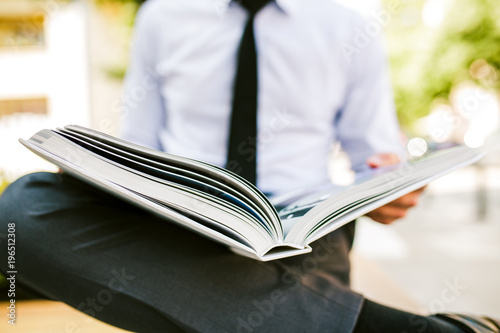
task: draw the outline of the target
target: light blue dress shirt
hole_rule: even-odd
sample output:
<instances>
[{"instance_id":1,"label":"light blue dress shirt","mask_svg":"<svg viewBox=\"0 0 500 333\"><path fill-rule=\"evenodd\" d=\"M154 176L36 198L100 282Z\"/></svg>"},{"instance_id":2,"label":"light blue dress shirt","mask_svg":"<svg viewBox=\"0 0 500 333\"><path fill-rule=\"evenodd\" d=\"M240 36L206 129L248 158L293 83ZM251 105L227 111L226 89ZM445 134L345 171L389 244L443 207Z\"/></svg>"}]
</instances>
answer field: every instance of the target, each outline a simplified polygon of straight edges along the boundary
<instances>
[{"instance_id":1,"label":"light blue dress shirt","mask_svg":"<svg viewBox=\"0 0 500 333\"><path fill-rule=\"evenodd\" d=\"M333 143L339 140L349 155L355 172L366 168L366 158L377 152L401 152L401 143L387 67L380 36L363 36L366 23L354 12L330 0L279 0L268 4L257 15L255 21L255 35L258 54L258 186L263 192L278 193L329 182L328 169L328 157ZM233 85L236 67L236 54L248 14L237 2L224 0L148 0L137 15L129 70L127 74L122 102L124 113L122 137L127 140L171 153L205 161L220 166L225 166Z\"/></svg>"}]
</instances>

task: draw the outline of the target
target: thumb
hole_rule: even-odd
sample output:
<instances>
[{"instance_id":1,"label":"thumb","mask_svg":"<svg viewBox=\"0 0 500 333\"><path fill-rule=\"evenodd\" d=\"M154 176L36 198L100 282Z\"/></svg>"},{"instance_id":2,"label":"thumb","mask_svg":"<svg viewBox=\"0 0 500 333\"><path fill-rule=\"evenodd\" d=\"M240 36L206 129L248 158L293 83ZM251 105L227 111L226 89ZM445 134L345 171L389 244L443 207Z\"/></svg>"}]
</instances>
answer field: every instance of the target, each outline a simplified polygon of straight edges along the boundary
<instances>
[{"instance_id":1,"label":"thumb","mask_svg":"<svg viewBox=\"0 0 500 333\"><path fill-rule=\"evenodd\" d=\"M375 155L374 155L367 159L367 163L371 168L375 168L396 164L400 162L400 160L397 154L391 153L380 153Z\"/></svg>"}]
</instances>

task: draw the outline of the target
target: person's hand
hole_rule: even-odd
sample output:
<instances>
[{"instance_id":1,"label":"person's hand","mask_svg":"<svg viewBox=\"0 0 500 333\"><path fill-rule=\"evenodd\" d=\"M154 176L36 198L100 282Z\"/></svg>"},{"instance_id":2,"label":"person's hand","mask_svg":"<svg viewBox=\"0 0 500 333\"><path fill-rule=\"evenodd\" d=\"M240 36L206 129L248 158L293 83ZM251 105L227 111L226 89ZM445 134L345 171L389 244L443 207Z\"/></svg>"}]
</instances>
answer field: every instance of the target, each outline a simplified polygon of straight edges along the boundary
<instances>
[{"instance_id":1,"label":"person's hand","mask_svg":"<svg viewBox=\"0 0 500 333\"><path fill-rule=\"evenodd\" d=\"M396 220L405 217L409 209L417 205L419 198L425 187L422 188L407 194L393 201L366 214L370 218L375 221L384 224L390 224ZM368 159L367 163L371 168L375 168L389 165L399 163L399 158L396 154L382 153L373 156Z\"/></svg>"}]
</instances>

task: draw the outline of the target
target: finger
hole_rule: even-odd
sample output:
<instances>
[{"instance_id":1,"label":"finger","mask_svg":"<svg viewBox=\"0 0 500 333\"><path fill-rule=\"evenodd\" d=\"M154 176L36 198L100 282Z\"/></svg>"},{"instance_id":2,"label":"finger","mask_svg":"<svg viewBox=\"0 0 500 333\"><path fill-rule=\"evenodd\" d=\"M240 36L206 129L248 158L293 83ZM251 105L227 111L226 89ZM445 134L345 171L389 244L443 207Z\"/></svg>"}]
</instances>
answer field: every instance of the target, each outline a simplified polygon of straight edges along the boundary
<instances>
[{"instance_id":1,"label":"finger","mask_svg":"<svg viewBox=\"0 0 500 333\"><path fill-rule=\"evenodd\" d=\"M385 205L367 214L366 215L376 221L385 224L389 224L393 222L398 219L405 217L407 213L407 209L400 208L395 206Z\"/></svg>"},{"instance_id":2,"label":"finger","mask_svg":"<svg viewBox=\"0 0 500 333\"><path fill-rule=\"evenodd\" d=\"M366 215L374 221L380 223L388 225L396 221L396 218L386 216L377 212L371 212L367 214Z\"/></svg>"},{"instance_id":3,"label":"finger","mask_svg":"<svg viewBox=\"0 0 500 333\"><path fill-rule=\"evenodd\" d=\"M425 191L428 185L426 185L422 187L421 188L414 191L414 192L419 193L421 193Z\"/></svg>"},{"instance_id":4,"label":"finger","mask_svg":"<svg viewBox=\"0 0 500 333\"><path fill-rule=\"evenodd\" d=\"M399 157L397 154L391 153L380 153L375 155L374 155L367 159L367 163L371 168L375 168L399 163L400 161Z\"/></svg>"},{"instance_id":5,"label":"finger","mask_svg":"<svg viewBox=\"0 0 500 333\"><path fill-rule=\"evenodd\" d=\"M425 191L428 185L426 185L418 189L411 192L409 193L415 193L420 195L421 193Z\"/></svg>"},{"instance_id":6,"label":"finger","mask_svg":"<svg viewBox=\"0 0 500 333\"><path fill-rule=\"evenodd\" d=\"M380 207L378 211L377 211L379 214L389 218L397 219L405 217L408 211L408 208L401 207L389 205L385 205L385 206Z\"/></svg>"},{"instance_id":7,"label":"finger","mask_svg":"<svg viewBox=\"0 0 500 333\"><path fill-rule=\"evenodd\" d=\"M408 209L417 206L419 201L420 195L421 192L412 192L410 193L405 195L393 201L386 205L403 209Z\"/></svg>"}]
</instances>

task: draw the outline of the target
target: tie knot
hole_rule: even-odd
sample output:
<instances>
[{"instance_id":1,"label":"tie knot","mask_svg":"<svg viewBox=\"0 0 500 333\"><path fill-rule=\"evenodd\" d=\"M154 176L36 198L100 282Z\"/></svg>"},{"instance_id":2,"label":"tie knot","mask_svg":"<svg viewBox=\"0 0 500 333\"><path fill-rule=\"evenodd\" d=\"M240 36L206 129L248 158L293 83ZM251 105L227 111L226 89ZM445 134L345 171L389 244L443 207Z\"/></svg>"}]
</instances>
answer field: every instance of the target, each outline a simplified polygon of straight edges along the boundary
<instances>
[{"instance_id":1,"label":"tie knot","mask_svg":"<svg viewBox=\"0 0 500 333\"><path fill-rule=\"evenodd\" d=\"M241 5L247 9L252 15L254 15L269 2L272 0L240 0Z\"/></svg>"}]
</instances>

